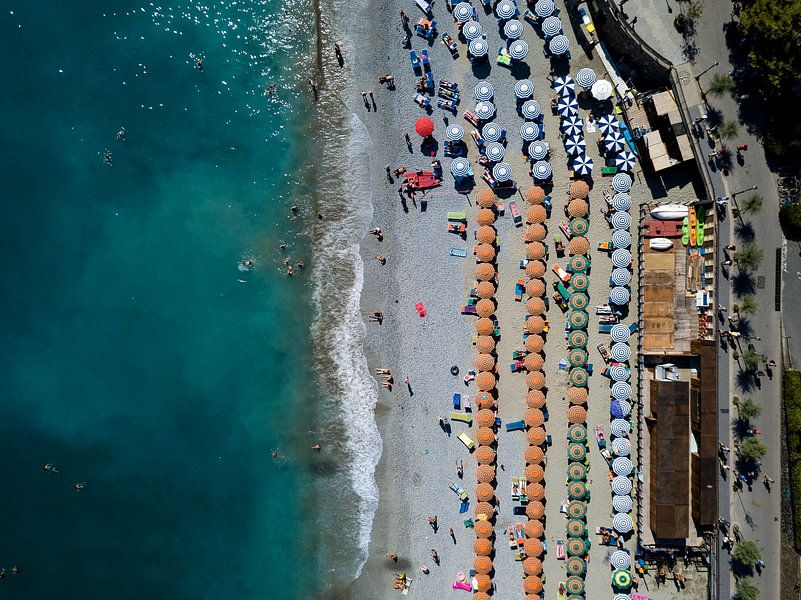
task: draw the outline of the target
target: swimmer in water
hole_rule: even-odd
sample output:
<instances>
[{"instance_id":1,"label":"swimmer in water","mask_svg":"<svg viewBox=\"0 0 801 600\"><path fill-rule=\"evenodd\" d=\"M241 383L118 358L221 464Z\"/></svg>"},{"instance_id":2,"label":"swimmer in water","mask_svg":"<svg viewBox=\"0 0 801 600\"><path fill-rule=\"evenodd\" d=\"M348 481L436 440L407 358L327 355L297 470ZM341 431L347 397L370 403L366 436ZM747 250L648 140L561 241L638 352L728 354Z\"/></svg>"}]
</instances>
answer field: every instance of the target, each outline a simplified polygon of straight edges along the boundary
<instances>
[{"instance_id":1,"label":"swimmer in water","mask_svg":"<svg viewBox=\"0 0 801 600\"><path fill-rule=\"evenodd\" d=\"M296 265L297 267L298 268L302 270L303 268L304 270L304 265L303 261L298 261Z\"/></svg>"},{"instance_id":2,"label":"swimmer in water","mask_svg":"<svg viewBox=\"0 0 801 600\"><path fill-rule=\"evenodd\" d=\"M47 472L55 474L58 474L59 472L56 468L52 463L48 463L44 465L43 469Z\"/></svg>"},{"instance_id":3,"label":"swimmer in water","mask_svg":"<svg viewBox=\"0 0 801 600\"><path fill-rule=\"evenodd\" d=\"M112 155L110 151L106 150L104 150L103 157L105 163L110 166L112 165Z\"/></svg>"},{"instance_id":4,"label":"swimmer in water","mask_svg":"<svg viewBox=\"0 0 801 600\"><path fill-rule=\"evenodd\" d=\"M320 451L321 449L321 445L319 444L314 444L310 447L313 449L317 451Z\"/></svg>"},{"instance_id":5,"label":"swimmer in water","mask_svg":"<svg viewBox=\"0 0 801 600\"><path fill-rule=\"evenodd\" d=\"M298 205L295 204L291 206L290 207L291 212L296 213L297 213L299 208Z\"/></svg>"},{"instance_id":6,"label":"swimmer in water","mask_svg":"<svg viewBox=\"0 0 801 600\"><path fill-rule=\"evenodd\" d=\"M268 87L268 95L272 95L273 94L275 90L275 86L274 84L270 84Z\"/></svg>"},{"instance_id":7,"label":"swimmer in water","mask_svg":"<svg viewBox=\"0 0 801 600\"><path fill-rule=\"evenodd\" d=\"M288 246L287 243L282 242L279 246L280 250L286 250Z\"/></svg>"},{"instance_id":8,"label":"swimmer in water","mask_svg":"<svg viewBox=\"0 0 801 600\"><path fill-rule=\"evenodd\" d=\"M293 267L290 265L288 265L287 268L286 273L288 276L292 276L294 271L293 272Z\"/></svg>"},{"instance_id":9,"label":"swimmer in water","mask_svg":"<svg viewBox=\"0 0 801 600\"><path fill-rule=\"evenodd\" d=\"M84 483L76 483L74 487L75 487L76 494L77 493L79 493L85 488L86 484Z\"/></svg>"},{"instance_id":10,"label":"swimmer in water","mask_svg":"<svg viewBox=\"0 0 801 600\"><path fill-rule=\"evenodd\" d=\"M203 69L204 63L202 59L198 59L195 64L195 65L197 69L202 71Z\"/></svg>"},{"instance_id":11,"label":"swimmer in water","mask_svg":"<svg viewBox=\"0 0 801 600\"><path fill-rule=\"evenodd\" d=\"M272 450L272 452L271 454L273 459L277 460L281 458L281 454L276 450Z\"/></svg>"},{"instance_id":12,"label":"swimmer in water","mask_svg":"<svg viewBox=\"0 0 801 600\"><path fill-rule=\"evenodd\" d=\"M124 128L122 128L117 132L116 136L118 140L123 141L127 141L126 138L126 132Z\"/></svg>"}]
</instances>

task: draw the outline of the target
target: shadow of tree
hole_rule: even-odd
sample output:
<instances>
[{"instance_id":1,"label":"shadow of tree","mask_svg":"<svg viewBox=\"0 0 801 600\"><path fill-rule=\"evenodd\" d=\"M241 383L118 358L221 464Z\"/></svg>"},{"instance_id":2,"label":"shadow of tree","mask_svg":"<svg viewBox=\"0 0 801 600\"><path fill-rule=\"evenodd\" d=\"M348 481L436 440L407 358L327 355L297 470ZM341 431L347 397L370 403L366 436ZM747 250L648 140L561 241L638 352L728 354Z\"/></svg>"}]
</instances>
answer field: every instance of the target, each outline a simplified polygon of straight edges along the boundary
<instances>
[{"instance_id":1,"label":"shadow of tree","mask_svg":"<svg viewBox=\"0 0 801 600\"><path fill-rule=\"evenodd\" d=\"M744 243L748 243L752 242L755 238L755 233L754 228L751 222L739 222L735 227L735 235L740 241Z\"/></svg>"},{"instance_id":2,"label":"shadow of tree","mask_svg":"<svg viewBox=\"0 0 801 600\"><path fill-rule=\"evenodd\" d=\"M710 127L719 127L723 122L723 116L722 111L711 106L707 112L707 122Z\"/></svg>"},{"instance_id":3,"label":"shadow of tree","mask_svg":"<svg viewBox=\"0 0 801 600\"><path fill-rule=\"evenodd\" d=\"M731 426L731 430L733 435L740 440L744 439L745 437L749 435L747 432L750 424L747 420L740 417L732 418Z\"/></svg>"},{"instance_id":4,"label":"shadow of tree","mask_svg":"<svg viewBox=\"0 0 801 600\"><path fill-rule=\"evenodd\" d=\"M755 382L753 374L738 367L738 371L736 377L736 382L737 386L741 391L746 392L752 392L755 388Z\"/></svg>"},{"instance_id":5,"label":"shadow of tree","mask_svg":"<svg viewBox=\"0 0 801 600\"><path fill-rule=\"evenodd\" d=\"M745 339L752 337L753 333L753 327L750 320L745 317L741 317L737 325L737 329Z\"/></svg>"},{"instance_id":6,"label":"shadow of tree","mask_svg":"<svg viewBox=\"0 0 801 600\"><path fill-rule=\"evenodd\" d=\"M749 272L745 271L741 271L731 279L731 283L734 293L739 297L755 293L756 289L755 281L753 275Z\"/></svg>"}]
</instances>

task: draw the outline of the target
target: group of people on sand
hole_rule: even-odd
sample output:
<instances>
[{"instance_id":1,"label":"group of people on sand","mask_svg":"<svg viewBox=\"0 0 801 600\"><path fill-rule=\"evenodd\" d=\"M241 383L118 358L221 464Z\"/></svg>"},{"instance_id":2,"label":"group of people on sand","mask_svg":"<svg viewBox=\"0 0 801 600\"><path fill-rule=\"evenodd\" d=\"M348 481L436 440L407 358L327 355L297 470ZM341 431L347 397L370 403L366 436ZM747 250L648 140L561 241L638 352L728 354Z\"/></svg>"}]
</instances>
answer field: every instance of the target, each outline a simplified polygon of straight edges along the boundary
<instances>
[{"instance_id":1,"label":"group of people on sand","mask_svg":"<svg viewBox=\"0 0 801 600\"><path fill-rule=\"evenodd\" d=\"M390 369L382 368L376 368L375 371L377 375L381 375L383 380L381 384L384 388L391 391L395 382Z\"/></svg>"}]
</instances>

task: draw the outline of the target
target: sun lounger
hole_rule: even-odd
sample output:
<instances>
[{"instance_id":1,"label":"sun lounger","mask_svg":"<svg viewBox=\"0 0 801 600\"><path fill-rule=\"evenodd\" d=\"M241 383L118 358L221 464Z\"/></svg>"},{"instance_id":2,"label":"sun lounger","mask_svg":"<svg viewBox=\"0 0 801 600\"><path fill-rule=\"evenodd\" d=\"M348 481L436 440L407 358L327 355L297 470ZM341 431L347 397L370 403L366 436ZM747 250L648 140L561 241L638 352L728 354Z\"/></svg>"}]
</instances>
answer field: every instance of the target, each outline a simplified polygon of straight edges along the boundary
<instances>
[{"instance_id":1,"label":"sun lounger","mask_svg":"<svg viewBox=\"0 0 801 600\"><path fill-rule=\"evenodd\" d=\"M467 255L467 251L463 249L453 247L449 249L449 255L452 256L465 258Z\"/></svg>"},{"instance_id":2,"label":"sun lounger","mask_svg":"<svg viewBox=\"0 0 801 600\"><path fill-rule=\"evenodd\" d=\"M611 332L612 324L599 324L598 331L600 333L609 333Z\"/></svg>"},{"instance_id":3,"label":"sun lounger","mask_svg":"<svg viewBox=\"0 0 801 600\"><path fill-rule=\"evenodd\" d=\"M471 404L469 395L465 394L466 395L462 395L462 402L465 412L472 412Z\"/></svg>"},{"instance_id":4,"label":"sun lounger","mask_svg":"<svg viewBox=\"0 0 801 600\"><path fill-rule=\"evenodd\" d=\"M449 488L463 501L468 500L469 496L465 490L453 482L449 482Z\"/></svg>"},{"instance_id":5,"label":"sun lounger","mask_svg":"<svg viewBox=\"0 0 801 600\"><path fill-rule=\"evenodd\" d=\"M563 283L560 281L556 283L556 288L559 294L565 301L569 301L571 295L569 291L565 288Z\"/></svg>"},{"instance_id":6,"label":"sun lounger","mask_svg":"<svg viewBox=\"0 0 801 600\"><path fill-rule=\"evenodd\" d=\"M419 93L416 93L413 99L416 104L421 107L430 107L430 99L426 97Z\"/></svg>"},{"instance_id":7,"label":"sun lounger","mask_svg":"<svg viewBox=\"0 0 801 600\"><path fill-rule=\"evenodd\" d=\"M638 327L638 323L635 322L629 325L629 330L631 334L633 334L637 332L639 328Z\"/></svg>"},{"instance_id":8,"label":"sun lounger","mask_svg":"<svg viewBox=\"0 0 801 600\"><path fill-rule=\"evenodd\" d=\"M420 9L427 15L430 15L432 12L432 8L431 4L426 0L415 0L415 2Z\"/></svg>"},{"instance_id":9,"label":"sun lounger","mask_svg":"<svg viewBox=\"0 0 801 600\"><path fill-rule=\"evenodd\" d=\"M453 408L458 410L461 406L461 394L459 393L454 393L453 396L452 400Z\"/></svg>"},{"instance_id":10,"label":"sun lounger","mask_svg":"<svg viewBox=\"0 0 801 600\"><path fill-rule=\"evenodd\" d=\"M480 125L480 120L475 114L470 111L465 111L463 117L468 121L477 127Z\"/></svg>"},{"instance_id":11,"label":"sun lounger","mask_svg":"<svg viewBox=\"0 0 801 600\"><path fill-rule=\"evenodd\" d=\"M409 52L410 61L414 71L418 73L421 67L419 58L417 52L411 49Z\"/></svg>"},{"instance_id":12,"label":"sun lounger","mask_svg":"<svg viewBox=\"0 0 801 600\"><path fill-rule=\"evenodd\" d=\"M595 435L597 444L600 450L605 449L606 445L604 434L601 426L595 426Z\"/></svg>"},{"instance_id":13,"label":"sun lounger","mask_svg":"<svg viewBox=\"0 0 801 600\"><path fill-rule=\"evenodd\" d=\"M557 539L557 550L556 552L558 561L559 560L564 560L565 558L564 540L562 539Z\"/></svg>"},{"instance_id":14,"label":"sun lounger","mask_svg":"<svg viewBox=\"0 0 801 600\"><path fill-rule=\"evenodd\" d=\"M597 346L597 349L602 356L604 360L608 363L611 359L611 355L609 351L603 343L599 343Z\"/></svg>"},{"instance_id":15,"label":"sun lounger","mask_svg":"<svg viewBox=\"0 0 801 600\"><path fill-rule=\"evenodd\" d=\"M572 236L568 225L564 220L559 223L559 227L562 232L568 240L570 240Z\"/></svg>"},{"instance_id":16,"label":"sun lounger","mask_svg":"<svg viewBox=\"0 0 801 600\"><path fill-rule=\"evenodd\" d=\"M458 58L458 45L451 37L448 33L443 33L441 39L442 43L446 45L451 54L453 58Z\"/></svg>"},{"instance_id":17,"label":"sun lounger","mask_svg":"<svg viewBox=\"0 0 801 600\"><path fill-rule=\"evenodd\" d=\"M465 582L455 581L452 585L452 589L458 589L468 591L472 591L472 585Z\"/></svg>"},{"instance_id":18,"label":"sun lounger","mask_svg":"<svg viewBox=\"0 0 801 600\"><path fill-rule=\"evenodd\" d=\"M607 177L615 175L617 172L617 167L615 166L605 166L603 167L602 168L602 175L603 177Z\"/></svg>"},{"instance_id":19,"label":"sun lounger","mask_svg":"<svg viewBox=\"0 0 801 600\"><path fill-rule=\"evenodd\" d=\"M518 421L512 422L506 424L506 432L525 430L525 423L522 419Z\"/></svg>"},{"instance_id":20,"label":"sun lounger","mask_svg":"<svg viewBox=\"0 0 801 600\"><path fill-rule=\"evenodd\" d=\"M430 68L430 59L429 55L428 50L424 49L420 51L421 61L424 68L426 69Z\"/></svg>"},{"instance_id":21,"label":"sun lounger","mask_svg":"<svg viewBox=\"0 0 801 600\"><path fill-rule=\"evenodd\" d=\"M408 577L407 577L404 582L402 593L404 596L408 595L412 581L412 579Z\"/></svg>"},{"instance_id":22,"label":"sun lounger","mask_svg":"<svg viewBox=\"0 0 801 600\"><path fill-rule=\"evenodd\" d=\"M460 310L460 313L464 315L475 315L477 314L476 307L473 305L465 305L467 306L462 306Z\"/></svg>"},{"instance_id":23,"label":"sun lounger","mask_svg":"<svg viewBox=\"0 0 801 600\"><path fill-rule=\"evenodd\" d=\"M463 432L458 434L457 438L466 446L468 450L472 452L475 446L473 440Z\"/></svg>"},{"instance_id":24,"label":"sun lounger","mask_svg":"<svg viewBox=\"0 0 801 600\"><path fill-rule=\"evenodd\" d=\"M515 538L517 542L518 546L522 546L524 544L525 540L524 527L522 523L516 523L514 526Z\"/></svg>"},{"instance_id":25,"label":"sun lounger","mask_svg":"<svg viewBox=\"0 0 801 600\"><path fill-rule=\"evenodd\" d=\"M522 226L522 216L515 202L513 200L510 204L510 210L512 214L513 218L513 222L514 222L516 226Z\"/></svg>"},{"instance_id":26,"label":"sun lounger","mask_svg":"<svg viewBox=\"0 0 801 600\"><path fill-rule=\"evenodd\" d=\"M522 299L525 288L525 282L521 279L516 282L515 287L514 295L515 301L522 302Z\"/></svg>"},{"instance_id":27,"label":"sun lounger","mask_svg":"<svg viewBox=\"0 0 801 600\"><path fill-rule=\"evenodd\" d=\"M467 220L466 213L464 212L453 211L447 213L447 220L450 221L466 222Z\"/></svg>"},{"instance_id":28,"label":"sun lounger","mask_svg":"<svg viewBox=\"0 0 801 600\"><path fill-rule=\"evenodd\" d=\"M450 416L451 420L463 422L472 425L473 420L473 416L472 414L456 411L452 411Z\"/></svg>"},{"instance_id":29,"label":"sun lounger","mask_svg":"<svg viewBox=\"0 0 801 600\"><path fill-rule=\"evenodd\" d=\"M553 272L559 277L562 282L566 284L570 282L572 275L567 272L556 263L552 267Z\"/></svg>"},{"instance_id":30,"label":"sun lounger","mask_svg":"<svg viewBox=\"0 0 801 600\"><path fill-rule=\"evenodd\" d=\"M514 532L514 528L510 525L507 529L507 535L509 543L510 548L514 549L518 546L515 536Z\"/></svg>"},{"instance_id":31,"label":"sun lounger","mask_svg":"<svg viewBox=\"0 0 801 600\"><path fill-rule=\"evenodd\" d=\"M510 369L512 373L514 373L521 372L525 370L525 362L523 361L516 361L510 364Z\"/></svg>"}]
</instances>

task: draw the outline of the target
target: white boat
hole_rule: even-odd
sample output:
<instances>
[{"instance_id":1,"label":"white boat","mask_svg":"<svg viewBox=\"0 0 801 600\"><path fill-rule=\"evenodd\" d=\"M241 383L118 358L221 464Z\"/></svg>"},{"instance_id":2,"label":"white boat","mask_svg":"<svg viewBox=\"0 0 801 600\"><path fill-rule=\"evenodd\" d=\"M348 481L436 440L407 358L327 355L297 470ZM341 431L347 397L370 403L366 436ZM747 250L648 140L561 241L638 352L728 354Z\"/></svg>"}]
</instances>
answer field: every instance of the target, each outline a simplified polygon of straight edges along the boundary
<instances>
[{"instance_id":1,"label":"white boat","mask_svg":"<svg viewBox=\"0 0 801 600\"><path fill-rule=\"evenodd\" d=\"M661 238L652 238L650 241L650 248L653 250L667 250L673 248L673 243L671 239L665 238L659 237Z\"/></svg>"},{"instance_id":2,"label":"white boat","mask_svg":"<svg viewBox=\"0 0 801 600\"><path fill-rule=\"evenodd\" d=\"M688 216L689 212L688 207L683 205L677 205L669 204L656 207L650 211L651 216L660 220L681 220Z\"/></svg>"}]
</instances>

